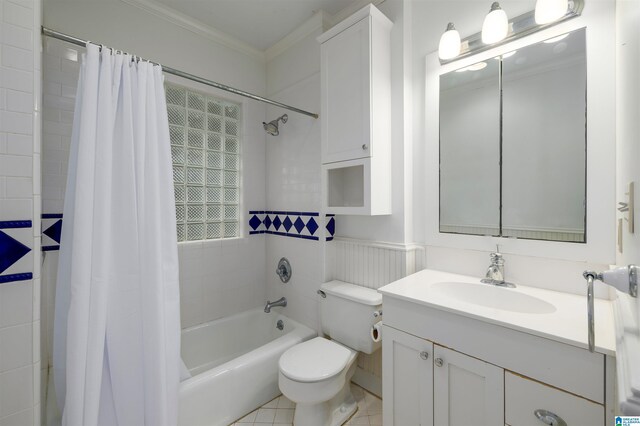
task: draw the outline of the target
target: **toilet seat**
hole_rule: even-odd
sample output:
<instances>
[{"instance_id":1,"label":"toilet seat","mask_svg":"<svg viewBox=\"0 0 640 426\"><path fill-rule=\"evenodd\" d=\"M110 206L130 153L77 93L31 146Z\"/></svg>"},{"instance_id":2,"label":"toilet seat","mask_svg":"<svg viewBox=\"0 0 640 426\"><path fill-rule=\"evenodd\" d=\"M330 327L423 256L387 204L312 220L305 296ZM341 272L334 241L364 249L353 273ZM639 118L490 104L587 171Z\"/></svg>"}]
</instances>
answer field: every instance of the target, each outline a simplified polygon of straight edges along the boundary
<instances>
[{"instance_id":1,"label":"toilet seat","mask_svg":"<svg viewBox=\"0 0 640 426\"><path fill-rule=\"evenodd\" d=\"M322 381L328 379L337 375L345 369L355 355L355 352L337 343L321 337L315 338L296 345L285 352L281 357L279 361L279 367L282 374L292 380L305 383Z\"/></svg>"}]
</instances>

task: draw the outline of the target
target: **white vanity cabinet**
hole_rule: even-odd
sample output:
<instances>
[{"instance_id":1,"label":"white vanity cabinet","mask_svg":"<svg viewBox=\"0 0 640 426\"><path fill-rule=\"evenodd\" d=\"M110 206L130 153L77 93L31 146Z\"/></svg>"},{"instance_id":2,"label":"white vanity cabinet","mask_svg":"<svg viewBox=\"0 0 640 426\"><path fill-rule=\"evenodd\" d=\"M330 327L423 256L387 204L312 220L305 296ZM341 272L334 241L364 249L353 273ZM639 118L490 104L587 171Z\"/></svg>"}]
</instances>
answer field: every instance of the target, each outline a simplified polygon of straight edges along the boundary
<instances>
[{"instance_id":1,"label":"white vanity cabinet","mask_svg":"<svg viewBox=\"0 0 640 426\"><path fill-rule=\"evenodd\" d=\"M521 375L476 358L439 345L385 325L383 331L383 421L385 426L407 426L411 425L432 426L466 425L483 426L544 426L544 422L536 417L536 411L551 418L560 419L570 426L602 426L607 424L604 405ZM584 371L584 375L599 374ZM558 426L563 425L556 420Z\"/></svg>"},{"instance_id":2,"label":"white vanity cabinet","mask_svg":"<svg viewBox=\"0 0 640 426\"><path fill-rule=\"evenodd\" d=\"M481 426L543 426L547 424L578 426L604 426L613 423L614 411L615 339L607 333L611 321L609 301L596 300L596 313L597 322L595 352L589 352L586 343L586 313L583 297L521 286L513 290L494 288L478 282L474 301L456 293L453 299L441 290L456 285L472 294L471 277L425 270L378 289L383 294L384 316L383 340L383 422L385 426L429 425L434 426L466 425ZM538 301L547 300L553 308L533 313L534 295ZM514 301L529 296L529 304L518 307ZM496 300L500 296L511 302L507 305ZM528 313L516 313L526 308Z\"/></svg>"},{"instance_id":3,"label":"white vanity cabinet","mask_svg":"<svg viewBox=\"0 0 640 426\"><path fill-rule=\"evenodd\" d=\"M317 38L321 45L321 130L323 175L326 211L335 214L352 214L375 215L391 213L391 175L390 146L391 140L390 117L390 34L392 22L373 5L368 5Z\"/></svg>"}]
</instances>

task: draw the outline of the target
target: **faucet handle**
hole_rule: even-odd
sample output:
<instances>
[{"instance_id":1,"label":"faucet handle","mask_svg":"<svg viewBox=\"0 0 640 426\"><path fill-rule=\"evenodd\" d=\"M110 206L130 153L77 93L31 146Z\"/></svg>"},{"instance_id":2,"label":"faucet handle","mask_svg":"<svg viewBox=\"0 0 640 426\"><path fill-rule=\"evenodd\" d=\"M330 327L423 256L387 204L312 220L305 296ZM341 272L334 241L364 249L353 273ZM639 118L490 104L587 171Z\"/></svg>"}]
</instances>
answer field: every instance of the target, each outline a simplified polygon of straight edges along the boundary
<instances>
[{"instance_id":1,"label":"faucet handle","mask_svg":"<svg viewBox=\"0 0 640 426\"><path fill-rule=\"evenodd\" d=\"M498 251L490 253L490 259L493 264L497 264L500 265L504 263L504 259L502 254L499 252Z\"/></svg>"}]
</instances>

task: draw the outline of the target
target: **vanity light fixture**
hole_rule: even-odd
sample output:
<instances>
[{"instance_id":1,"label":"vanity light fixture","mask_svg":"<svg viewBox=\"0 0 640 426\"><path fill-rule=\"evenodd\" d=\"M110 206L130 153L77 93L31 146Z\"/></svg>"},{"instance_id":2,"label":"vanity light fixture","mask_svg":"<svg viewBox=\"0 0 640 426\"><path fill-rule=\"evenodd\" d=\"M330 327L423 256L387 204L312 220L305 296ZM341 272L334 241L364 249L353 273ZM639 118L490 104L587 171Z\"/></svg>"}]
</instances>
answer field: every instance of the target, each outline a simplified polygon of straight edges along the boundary
<instances>
[{"instance_id":1,"label":"vanity light fixture","mask_svg":"<svg viewBox=\"0 0 640 426\"><path fill-rule=\"evenodd\" d=\"M506 13L501 8L498 2L492 3L490 11L483 23L482 31L460 40L458 33L452 23L448 24L447 29L440 39L439 52L440 63L445 64L498 46L511 41L550 27L564 21L581 15L584 5L584 0L537 0L536 9L508 20ZM547 20L549 16L555 16L552 20L542 24L543 20ZM559 41L560 38L546 41Z\"/></svg>"},{"instance_id":2,"label":"vanity light fixture","mask_svg":"<svg viewBox=\"0 0 640 426\"><path fill-rule=\"evenodd\" d=\"M498 2L494 2L491 6L490 11L485 18L482 27L482 42L485 44L493 44L505 39L509 31L509 24L507 16L500 6Z\"/></svg>"},{"instance_id":3,"label":"vanity light fixture","mask_svg":"<svg viewBox=\"0 0 640 426\"><path fill-rule=\"evenodd\" d=\"M456 57L460 54L461 46L461 42L459 33L452 22L449 22L445 31L441 37L439 44L439 55L440 59L445 60L451 59Z\"/></svg>"},{"instance_id":4,"label":"vanity light fixture","mask_svg":"<svg viewBox=\"0 0 640 426\"><path fill-rule=\"evenodd\" d=\"M568 0L537 0L535 8L535 22L539 25L549 24L565 16L569 8L569 4Z\"/></svg>"}]
</instances>

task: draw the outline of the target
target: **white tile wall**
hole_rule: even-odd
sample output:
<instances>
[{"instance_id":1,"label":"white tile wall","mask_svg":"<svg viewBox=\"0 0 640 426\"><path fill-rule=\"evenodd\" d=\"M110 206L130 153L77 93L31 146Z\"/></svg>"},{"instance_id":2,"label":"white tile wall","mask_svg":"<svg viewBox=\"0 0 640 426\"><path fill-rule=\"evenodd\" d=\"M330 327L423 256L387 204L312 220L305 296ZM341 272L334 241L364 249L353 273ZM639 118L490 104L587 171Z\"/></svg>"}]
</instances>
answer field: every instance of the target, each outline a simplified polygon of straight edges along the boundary
<instances>
[{"instance_id":1,"label":"white tile wall","mask_svg":"<svg viewBox=\"0 0 640 426\"><path fill-rule=\"evenodd\" d=\"M268 285L267 295L269 300L273 301L283 296L287 298L288 304L286 308L279 308L283 314L314 329L319 330L318 299L317 291L323 281L323 256L322 243L315 241L271 235L266 235L266 277ZM282 283L275 272L280 257L285 257L290 261L292 268L292 277L288 283Z\"/></svg>"},{"instance_id":2,"label":"white tile wall","mask_svg":"<svg viewBox=\"0 0 640 426\"><path fill-rule=\"evenodd\" d=\"M40 425L40 382L39 378L40 358L39 348L40 330L40 239L40 179L39 96L40 63L39 58L41 7L40 0L0 0L0 221L31 220L34 227L21 229L22 238L32 250L14 265L22 272L31 272L34 279L0 284L0 426Z\"/></svg>"},{"instance_id":3,"label":"white tile wall","mask_svg":"<svg viewBox=\"0 0 640 426\"><path fill-rule=\"evenodd\" d=\"M263 305L266 295L264 276L265 265L264 261L265 243L264 236L253 236L249 238L183 243L179 245L180 274L181 320L183 328L195 325Z\"/></svg>"},{"instance_id":4,"label":"white tile wall","mask_svg":"<svg viewBox=\"0 0 640 426\"><path fill-rule=\"evenodd\" d=\"M287 124L281 124L279 137L267 137L267 210L317 212L323 217L321 198L320 149L320 120L290 112ZM267 235L266 277L268 285L268 299L273 300L286 296L289 305L282 310L284 314L319 331L317 291L324 280L324 242L298 239L272 235ZM323 31L319 28L267 63L267 95L276 100L310 111L320 111L319 45L314 38ZM277 263L281 257L287 257L291 263L293 271L291 281L284 285L275 273ZM266 121L276 118L287 111L270 107L267 111Z\"/></svg>"}]
</instances>

